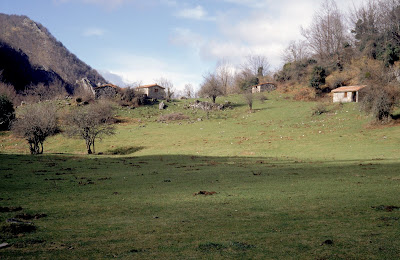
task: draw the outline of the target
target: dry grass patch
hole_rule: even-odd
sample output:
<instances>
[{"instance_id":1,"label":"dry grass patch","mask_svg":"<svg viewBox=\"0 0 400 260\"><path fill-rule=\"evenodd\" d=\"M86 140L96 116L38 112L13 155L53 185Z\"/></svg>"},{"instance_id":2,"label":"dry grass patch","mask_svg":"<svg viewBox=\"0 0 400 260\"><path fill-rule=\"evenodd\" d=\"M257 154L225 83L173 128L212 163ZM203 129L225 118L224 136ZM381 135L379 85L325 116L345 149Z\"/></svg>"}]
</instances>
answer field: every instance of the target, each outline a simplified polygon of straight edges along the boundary
<instances>
[{"instance_id":1,"label":"dry grass patch","mask_svg":"<svg viewBox=\"0 0 400 260\"><path fill-rule=\"evenodd\" d=\"M160 116L158 120L160 122L177 121L186 120L190 118L186 115L182 113L178 112L179 113L174 113L163 115Z\"/></svg>"}]
</instances>

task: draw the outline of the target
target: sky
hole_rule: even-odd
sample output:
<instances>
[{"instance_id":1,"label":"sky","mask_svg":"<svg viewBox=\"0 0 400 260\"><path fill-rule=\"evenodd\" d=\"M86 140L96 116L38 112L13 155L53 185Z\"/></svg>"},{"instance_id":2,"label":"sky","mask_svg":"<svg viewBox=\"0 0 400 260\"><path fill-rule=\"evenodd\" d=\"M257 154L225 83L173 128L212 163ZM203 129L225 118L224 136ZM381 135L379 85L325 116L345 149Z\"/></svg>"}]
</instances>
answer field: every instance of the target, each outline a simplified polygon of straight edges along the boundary
<instances>
[{"instance_id":1,"label":"sky","mask_svg":"<svg viewBox=\"0 0 400 260\"><path fill-rule=\"evenodd\" d=\"M0 0L0 13L25 15L44 26L75 55L93 68L97 70L110 81L121 86L138 82L145 84L152 84L162 77L171 80L177 90L183 89L186 84L192 84L197 90L205 74L214 70L218 61L224 60L235 66L243 62L247 55L263 55L267 57L273 69L278 69L282 64L282 53L291 40L301 39L300 26L307 27L311 22L313 13L320 8L323 0L159 0ZM336 0L339 8L345 11L363 0Z\"/></svg>"}]
</instances>

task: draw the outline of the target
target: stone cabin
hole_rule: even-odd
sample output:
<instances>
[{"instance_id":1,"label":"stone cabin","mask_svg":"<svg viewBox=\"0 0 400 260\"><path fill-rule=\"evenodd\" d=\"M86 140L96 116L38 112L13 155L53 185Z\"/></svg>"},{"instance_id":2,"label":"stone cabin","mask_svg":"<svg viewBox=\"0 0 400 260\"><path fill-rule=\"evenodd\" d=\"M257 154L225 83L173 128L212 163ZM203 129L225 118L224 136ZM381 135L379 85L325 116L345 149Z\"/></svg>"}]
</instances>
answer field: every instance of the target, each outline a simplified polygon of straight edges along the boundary
<instances>
[{"instance_id":1,"label":"stone cabin","mask_svg":"<svg viewBox=\"0 0 400 260\"><path fill-rule=\"evenodd\" d=\"M157 84L151 84L153 85L148 85L137 87L136 90L137 93L145 95L149 98L156 99L164 99L166 95L165 94L165 88L160 86Z\"/></svg>"},{"instance_id":2,"label":"stone cabin","mask_svg":"<svg viewBox=\"0 0 400 260\"><path fill-rule=\"evenodd\" d=\"M331 91L333 94L333 102L336 103L340 103L338 102L344 103L355 102L359 102L359 91L367 86L363 85L361 86L346 86L337 88Z\"/></svg>"},{"instance_id":3,"label":"stone cabin","mask_svg":"<svg viewBox=\"0 0 400 260\"><path fill-rule=\"evenodd\" d=\"M119 91L119 87L115 85L111 84L106 84L96 87L93 88L95 96L96 99L101 98L114 98L117 94Z\"/></svg>"},{"instance_id":4,"label":"stone cabin","mask_svg":"<svg viewBox=\"0 0 400 260\"><path fill-rule=\"evenodd\" d=\"M276 90L277 87L276 86L274 83L266 82L267 83L263 83L256 85L252 86L252 93L260 93L266 91L270 92L271 91Z\"/></svg>"}]
</instances>

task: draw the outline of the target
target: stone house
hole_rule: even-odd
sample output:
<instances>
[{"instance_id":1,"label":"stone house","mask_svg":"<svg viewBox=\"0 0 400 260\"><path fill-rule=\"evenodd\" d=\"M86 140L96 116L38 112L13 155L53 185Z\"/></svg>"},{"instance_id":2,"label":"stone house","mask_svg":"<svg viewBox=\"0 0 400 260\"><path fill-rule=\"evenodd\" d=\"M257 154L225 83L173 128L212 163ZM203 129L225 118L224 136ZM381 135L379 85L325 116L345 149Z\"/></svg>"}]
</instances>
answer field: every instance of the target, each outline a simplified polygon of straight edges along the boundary
<instances>
[{"instance_id":1,"label":"stone house","mask_svg":"<svg viewBox=\"0 0 400 260\"><path fill-rule=\"evenodd\" d=\"M270 92L271 91L276 90L277 87L276 86L274 83L267 82L265 83L261 83L257 85L252 86L252 93L260 93L266 91Z\"/></svg>"},{"instance_id":2,"label":"stone house","mask_svg":"<svg viewBox=\"0 0 400 260\"><path fill-rule=\"evenodd\" d=\"M333 102L336 103L340 102L343 103L355 102L359 102L359 91L367 86L363 85L361 86L346 86L337 88L331 91L333 94Z\"/></svg>"},{"instance_id":3,"label":"stone house","mask_svg":"<svg viewBox=\"0 0 400 260\"><path fill-rule=\"evenodd\" d=\"M96 87L93 88L95 96L96 99L101 98L114 98L117 94L119 91L119 87L112 84L106 84Z\"/></svg>"},{"instance_id":4,"label":"stone house","mask_svg":"<svg viewBox=\"0 0 400 260\"><path fill-rule=\"evenodd\" d=\"M153 85L148 85L137 87L136 90L137 93L145 95L149 98L156 99L164 99L166 95L165 94L165 88L160 86L157 84L151 84Z\"/></svg>"}]
</instances>

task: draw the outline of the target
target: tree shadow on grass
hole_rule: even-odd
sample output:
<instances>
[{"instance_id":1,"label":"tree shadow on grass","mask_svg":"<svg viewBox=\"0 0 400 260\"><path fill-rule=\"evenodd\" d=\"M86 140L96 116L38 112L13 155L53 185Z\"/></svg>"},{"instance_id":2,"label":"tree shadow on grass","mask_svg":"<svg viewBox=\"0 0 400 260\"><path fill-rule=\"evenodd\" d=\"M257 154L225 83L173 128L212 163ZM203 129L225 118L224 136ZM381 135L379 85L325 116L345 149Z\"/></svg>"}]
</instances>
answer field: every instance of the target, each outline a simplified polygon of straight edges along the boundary
<instances>
[{"instance_id":1,"label":"tree shadow on grass","mask_svg":"<svg viewBox=\"0 0 400 260\"><path fill-rule=\"evenodd\" d=\"M108 150L102 154L109 155L127 155L132 154L139 151L143 150L146 147L138 146L140 147L133 146L130 146L126 147L119 147L115 149Z\"/></svg>"}]
</instances>

